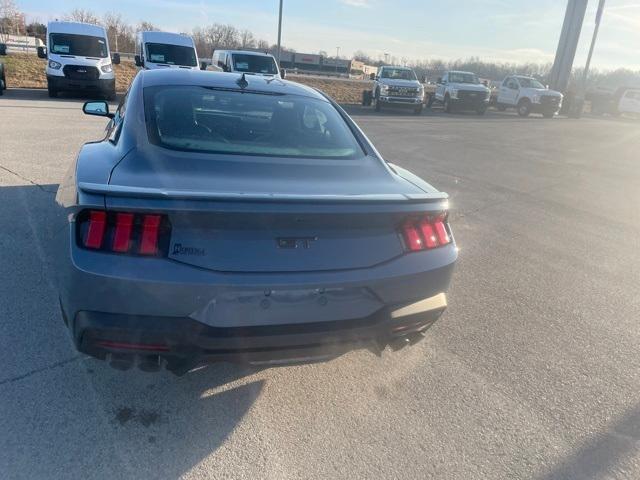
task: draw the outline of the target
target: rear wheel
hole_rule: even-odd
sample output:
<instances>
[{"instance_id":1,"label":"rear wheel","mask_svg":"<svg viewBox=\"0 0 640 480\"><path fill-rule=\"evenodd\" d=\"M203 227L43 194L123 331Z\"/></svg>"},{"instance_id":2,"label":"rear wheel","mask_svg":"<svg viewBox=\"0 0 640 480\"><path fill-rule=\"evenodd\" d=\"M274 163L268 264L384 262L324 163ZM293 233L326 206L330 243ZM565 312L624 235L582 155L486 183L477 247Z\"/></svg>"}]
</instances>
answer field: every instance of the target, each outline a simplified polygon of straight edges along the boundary
<instances>
[{"instance_id":1,"label":"rear wheel","mask_svg":"<svg viewBox=\"0 0 640 480\"><path fill-rule=\"evenodd\" d=\"M527 99L523 99L525 100L521 100L518 104L517 111L519 116L524 117L528 117L531 111L531 104L529 100Z\"/></svg>"},{"instance_id":2,"label":"rear wheel","mask_svg":"<svg viewBox=\"0 0 640 480\"><path fill-rule=\"evenodd\" d=\"M379 97L376 97L375 102L375 111L380 112L382 108L382 105L380 101Z\"/></svg>"},{"instance_id":3,"label":"rear wheel","mask_svg":"<svg viewBox=\"0 0 640 480\"><path fill-rule=\"evenodd\" d=\"M422 104L414 108L414 114L416 115L420 115L422 113L423 109L423 105Z\"/></svg>"},{"instance_id":4,"label":"rear wheel","mask_svg":"<svg viewBox=\"0 0 640 480\"><path fill-rule=\"evenodd\" d=\"M476 112L477 114L482 116L483 115L486 113L487 108L485 107L481 107L476 110Z\"/></svg>"},{"instance_id":5,"label":"rear wheel","mask_svg":"<svg viewBox=\"0 0 640 480\"><path fill-rule=\"evenodd\" d=\"M496 108L497 108L497 110L502 112L506 111L506 107L504 105L498 104Z\"/></svg>"},{"instance_id":6,"label":"rear wheel","mask_svg":"<svg viewBox=\"0 0 640 480\"><path fill-rule=\"evenodd\" d=\"M115 90L113 91L111 91L106 94L106 99L109 101L114 101L116 98L116 94Z\"/></svg>"}]
</instances>

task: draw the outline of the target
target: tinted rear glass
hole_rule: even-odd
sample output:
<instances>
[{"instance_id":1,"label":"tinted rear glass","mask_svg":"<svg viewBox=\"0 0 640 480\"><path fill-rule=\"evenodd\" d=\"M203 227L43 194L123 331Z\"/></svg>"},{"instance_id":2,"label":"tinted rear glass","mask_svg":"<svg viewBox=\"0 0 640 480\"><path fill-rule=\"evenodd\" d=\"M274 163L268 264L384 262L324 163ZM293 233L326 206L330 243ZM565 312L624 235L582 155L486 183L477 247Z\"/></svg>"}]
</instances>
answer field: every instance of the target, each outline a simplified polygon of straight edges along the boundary
<instances>
[{"instance_id":1,"label":"tinted rear glass","mask_svg":"<svg viewBox=\"0 0 640 480\"><path fill-rule=\"evenodd\" d=\"M278 74L274 58L267 56L244 54L234 54L232 55L234 66L234 70L239 72L256 73L274 75Z\"/></svg>"},{"instance_id":2,"label":"tinted rear glass","mask_svg":"<svg viewBox=\"0 0 640 480\"><path fill-rule=\"evenodd\" d=\"M295 95L274 95L235 90L206 88L197 86L163 86L159 87L147 87L144 92L146 121L150 142L163 147L179 150L215 153L307 158L353 159L361 157L365 154L346 122L332 105L326 101Z\"/></svg>"},{"instance_id":3,"label":"tinted rear glass","mask_svg":"<svg viewBox=\"0 0 640 480\"><path fill-rule=\"evenodd\" d=\"M152 43L146 43L147 53L147 59L149 62L162 64L188 66L197 66L198 64L194 48L190 47L180 46L168 44Z\"/></svg>"}]
</instances>

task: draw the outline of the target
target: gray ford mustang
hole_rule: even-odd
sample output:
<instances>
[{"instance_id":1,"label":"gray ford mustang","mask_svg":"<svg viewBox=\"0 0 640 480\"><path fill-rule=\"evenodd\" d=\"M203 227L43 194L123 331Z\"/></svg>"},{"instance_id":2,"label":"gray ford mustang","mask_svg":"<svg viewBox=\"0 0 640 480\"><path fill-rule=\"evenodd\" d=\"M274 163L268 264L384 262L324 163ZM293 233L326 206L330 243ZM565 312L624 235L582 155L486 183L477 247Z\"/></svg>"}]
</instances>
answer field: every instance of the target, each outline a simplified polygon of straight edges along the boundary
<instances>
[{"instance_id":1,"label":"gray ford mustang","mask_svg":"<svg viewBox=\"0 0 640 480\"><path fill-rule=\"evenodd\" d=\"M139 72L115 113L110 113L106 102L86 102L84 112L110 118L103 140L85 144L59 188L56 200L63 211L64 227L57 236L59 297L63 317L79 350L123 370L135 365L150 372L163 366L179 375L202 363L222 361L274 364L317 361L333 358L355 348L367 348L377 353L415 343L443 312L457 252L448 221L448 196L401 167L386 162L347 114L329 98L314 89L277 78L184 70L160 70Z\"/></svg>"}]
</instances>

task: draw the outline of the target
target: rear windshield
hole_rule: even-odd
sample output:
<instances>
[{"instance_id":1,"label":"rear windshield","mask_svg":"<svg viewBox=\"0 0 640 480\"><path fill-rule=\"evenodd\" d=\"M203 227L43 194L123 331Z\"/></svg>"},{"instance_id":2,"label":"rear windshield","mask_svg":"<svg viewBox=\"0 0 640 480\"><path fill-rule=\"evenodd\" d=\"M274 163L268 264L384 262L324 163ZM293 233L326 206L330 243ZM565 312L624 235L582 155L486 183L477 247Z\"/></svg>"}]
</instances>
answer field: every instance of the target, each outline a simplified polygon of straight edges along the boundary
<instances>
[{"instance_id":1,"label":"rear windshield","mask_svg":"<svg viewBox=\"0 0 640 480\"><path fill-rule=\"evenodd\" d=\"M147 59L149 62L161 64L185 66L196 66L198 65L194 47L190 47L167 44L155 43L146 43L147 55Z\"/></svg>"},{"instance_id":2,"label":"rear windshield","mask_svg":"<svg viewBox=\"0 0 640 480\"><path fill-rule=\"evenodd\" d=\"M107 58L107 46L104 38L92 36L71 34L55 33L50 33L50 44L49 49L51 53L66 55Z\"/></svg>"},{"instance_id":3,"label":"rear windshield","mask_svg":"<svg viewBox=\"0 0 640 480\"><path fill-rule=\"evenodd\" d=\"M240 72L264 74L269 75L274 75L278 74L275 61L272 57L267 56L244 54L232 54L234 71Z\"/></svg>"},{"instance_id":4,"label":"rear windshield","mask_svg":"<svg viewBox=\"0 0 640 480\"><path fill-rule=\"evenodd\" d=\"M144 93L146 123L150 142L163 147L177 150L214 153L306 158L353 159L362 157L364 152L346 122L332 105L326 101L293 95L275 95L236 90L207 88L198 86L160 86L145 88Z\"/></svg>"}]
</instances>

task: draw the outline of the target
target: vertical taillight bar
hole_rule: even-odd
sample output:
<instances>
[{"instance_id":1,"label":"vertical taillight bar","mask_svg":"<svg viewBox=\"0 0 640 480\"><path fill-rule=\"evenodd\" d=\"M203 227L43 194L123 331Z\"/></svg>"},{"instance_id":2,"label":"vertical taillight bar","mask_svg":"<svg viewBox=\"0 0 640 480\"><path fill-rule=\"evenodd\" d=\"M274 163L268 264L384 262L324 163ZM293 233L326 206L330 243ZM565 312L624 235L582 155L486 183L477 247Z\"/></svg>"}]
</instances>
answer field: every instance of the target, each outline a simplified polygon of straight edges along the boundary
<instances>
[{"instance_id":1,"label":"vertical taillight bar","mask_svg":"<svg viewBox=\"0 0 640 480\"><path fill-rule=\"evenodd\" d=\"M104 235L106 228L106 212L102 211L91 211L89 217L87 232L84 241L84 247L92 249L100 249L102 245Z\"/></svg>"},{"instance_id":2,"label":"vertical taillight bar","mask_svg":"<svg viewBox=\"0 0 640 480\"><path fill-rule=\"evenodd\" d=\"M113 234L112 251L120 253L124 253L128 252L130 248L131 238L134 221L134 214L130 213L116 213L116 220L114 235Z\"/></svg>"},{"instance_id":3,"label":"vertical taillight bar","mask_svg":"<svg viewBox=\"0 0 640 480\"><path fill-rule=\"evenodd\" d=\"M140 243L139 253L143 255L156 255L158 250L158 238L161 220L161 215L144 215L143 220L142 231Z\"/></svg>"}]
</instances>

